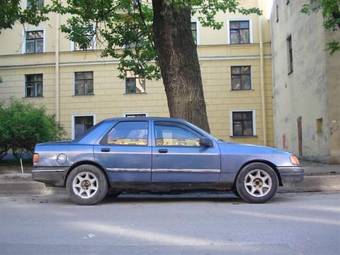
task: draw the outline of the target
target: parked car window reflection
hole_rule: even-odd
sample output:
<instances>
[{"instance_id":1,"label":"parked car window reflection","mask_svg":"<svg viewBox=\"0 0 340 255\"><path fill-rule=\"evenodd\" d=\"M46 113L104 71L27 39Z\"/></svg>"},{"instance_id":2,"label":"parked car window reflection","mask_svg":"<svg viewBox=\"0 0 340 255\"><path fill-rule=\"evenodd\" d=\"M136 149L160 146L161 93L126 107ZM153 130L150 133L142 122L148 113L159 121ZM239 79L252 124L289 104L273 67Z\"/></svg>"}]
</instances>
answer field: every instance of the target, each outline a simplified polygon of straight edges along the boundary
<instances>
[{"instance_id":1,"label":"parked car window reflection","mask_svg":"<svg viewBox=\"0 0 340 255\"><path fill-rule=\"evenodd\" d=\"M116 145L147 145L148 143L147 138L148 140L148 122L134 122L130 121L132 122L121 122L116 125L109 133L107 139L107 144Z\"/></svg>"},{"instance_id":2,"label":"parked car window reflection","mask_svg":"<svg viewBox=\"0 0 340 255\"><path fill-rule=\"evenodd\" d=\"M199 141L200 139L199 135L186 129L176 125L166 124L160 123L156 123L155 126L155 140L156 146L192 146L199 147L200 145Z\"/></svg>"}]
</instances>

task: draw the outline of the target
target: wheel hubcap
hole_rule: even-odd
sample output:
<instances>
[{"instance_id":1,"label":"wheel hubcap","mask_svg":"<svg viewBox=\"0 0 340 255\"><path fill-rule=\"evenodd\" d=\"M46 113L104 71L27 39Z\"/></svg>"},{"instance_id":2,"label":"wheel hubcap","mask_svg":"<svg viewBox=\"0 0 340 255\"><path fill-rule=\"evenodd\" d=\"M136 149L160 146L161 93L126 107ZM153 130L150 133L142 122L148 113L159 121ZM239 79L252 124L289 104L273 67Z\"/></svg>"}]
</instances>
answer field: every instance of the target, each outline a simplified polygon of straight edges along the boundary
<instances>
[{"instance_id":1,"label":"wheel hubcap","mask_svg":"<svg viewBox=\"0 0 340 255\"><path fill-rule=\"evenodd\" d=\"M96 193L98 189L98 180L96 176L93 173L89 172L82 172L78 174L77 174L74 179L72 184L73 192L78 196L84 199L87 199L93 197Z\"/></svg>"},{"instance_id":2,"label":"wheel hubcap","mask_svg":"<svg viewBox=\"0 0 340 255\"><path fill-rule=\"evenodd\" d=\"M245 176L244 183L246 190L249 194L255 197L262 197L268 194L270 191L272 187L272 180L269 174L265 171L261 169L255 169L253 170L252 170Z\"/></svg>"}]
</instances>

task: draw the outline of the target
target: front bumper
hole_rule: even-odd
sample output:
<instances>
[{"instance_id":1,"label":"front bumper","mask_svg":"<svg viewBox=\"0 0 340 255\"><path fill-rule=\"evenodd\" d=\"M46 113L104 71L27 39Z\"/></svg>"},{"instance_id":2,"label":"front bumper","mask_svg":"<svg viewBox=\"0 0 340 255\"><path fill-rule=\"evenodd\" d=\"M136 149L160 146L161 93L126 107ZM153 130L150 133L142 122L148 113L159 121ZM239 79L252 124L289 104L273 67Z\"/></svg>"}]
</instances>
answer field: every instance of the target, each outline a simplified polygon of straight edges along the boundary
<instances>
[{"instance_id":1,"label":"front bumper","mask_svg":"<svg viewBox=\"0 0 340 255\"><path fill-rule=\"evenodd\" d=\"M60 187L64 186L65 182L65 178L67 173L68 168L64 167L34 167L32 171L32 179L36 181L42 182L48 185L50 185Z\"/></svg>"},{"instance_id":2,"label":"front bumper","mask_svg":"<svg viewBox=\"0 0 340 255\"><path fill-rule=\"evenodd\" d=\"M281 178L283 184L288 183L293 183L302 182L304 178L304 169L299 166L289 166L285 167L279 167L277 168L280 174Z\"/></svg>"}]
</instances>

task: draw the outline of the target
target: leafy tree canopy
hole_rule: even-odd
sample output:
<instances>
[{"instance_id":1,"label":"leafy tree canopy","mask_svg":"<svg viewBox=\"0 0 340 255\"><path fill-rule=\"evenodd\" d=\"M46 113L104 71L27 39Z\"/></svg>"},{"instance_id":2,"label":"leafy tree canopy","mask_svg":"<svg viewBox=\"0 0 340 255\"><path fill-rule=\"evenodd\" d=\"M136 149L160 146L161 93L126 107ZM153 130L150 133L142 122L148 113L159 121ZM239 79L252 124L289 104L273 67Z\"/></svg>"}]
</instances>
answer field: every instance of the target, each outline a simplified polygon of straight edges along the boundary
<instances>
[{"instance_id":1,"label":"leafy tree canopy","mask_svg":"<svg viewBox=\"0 0 340 255\"><path fill-rule=\"evenodd\" d=\"M68 0L62 1L56 0L52 0L52 4L46 5L42 8L34 5L27 9L21 8L19 0L11 1L7 0L3 0L0 5L0 29L11 28L16 22L25 23L36 25L48 19L46 13L53 12L70 15L66 23L61 26L61 30L66 33L68 38L78 44L81 48L86 49L90 44L93 38L96 37L97 44L103 45L102 57L110 56L120 61L118 67L122 79L129 70L136 75L149 79L160 78L160 71L157 59L157 53L154 46L154 37L152 28L153 22L153 10L150 2L138 0ZM254 14L261 14L260 10L256 8L242 8L237 0L169 0L167 4L180 8L190 8L192 15L196 14L200 22L203 26L208 26L218 30L222 27L223 22L218 21L214 18L218 12L229 12L233 13L238 12L245 15Z\"/></svg>"}]
</instances>

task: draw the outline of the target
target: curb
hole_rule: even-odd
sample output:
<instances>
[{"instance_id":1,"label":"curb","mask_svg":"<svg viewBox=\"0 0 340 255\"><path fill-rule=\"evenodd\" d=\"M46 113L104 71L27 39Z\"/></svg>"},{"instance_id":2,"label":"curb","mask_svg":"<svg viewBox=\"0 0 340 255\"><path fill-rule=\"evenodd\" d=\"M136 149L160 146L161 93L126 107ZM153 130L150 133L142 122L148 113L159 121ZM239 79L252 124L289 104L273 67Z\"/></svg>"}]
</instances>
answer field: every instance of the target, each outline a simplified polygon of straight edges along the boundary
<instances>
[{"instance_id":1,"label":"curb","mask_svg":"<svg viewBox=\"0 0 340 255\"><path fill-rule=\"evenodd\" d=\"M303 182L301 183L289 183L282 187L280 187L279 192L325 192L340 191L340 175L314 175L312 176L305 176Z\"/></svg>"},{"instance_id":2,"label":"curb","mask_svg":"<svg viewBox=\"0 0 340 255\"><path fill-rule=\"evenodd\" d=\"M23 195L26 194L34 195L49 194L64 194L66 189L62 188L56 188L46 187L44 183L33 181L30 174L4 174L0 176L0 195L19 194ZM281 193L311 192L327 192L340 191L340 175L315 175L311 176L305 176L303 183L291 183L279 188L278 192Z\"/></svg>"}]
</instances>

